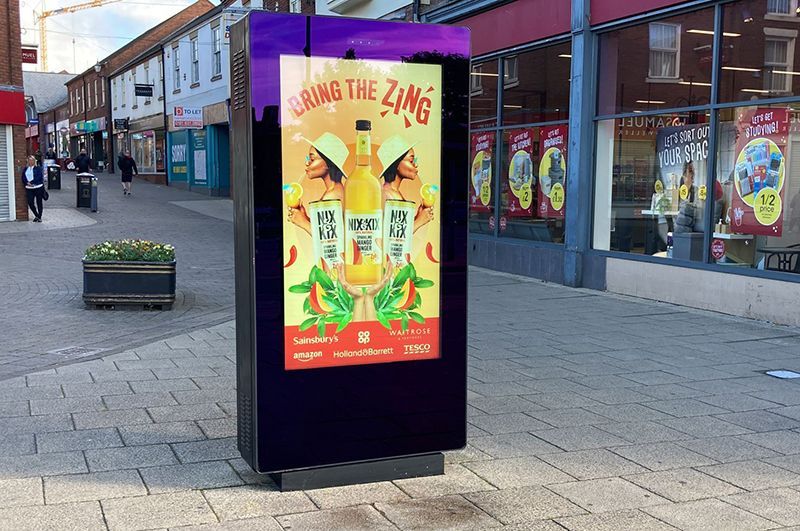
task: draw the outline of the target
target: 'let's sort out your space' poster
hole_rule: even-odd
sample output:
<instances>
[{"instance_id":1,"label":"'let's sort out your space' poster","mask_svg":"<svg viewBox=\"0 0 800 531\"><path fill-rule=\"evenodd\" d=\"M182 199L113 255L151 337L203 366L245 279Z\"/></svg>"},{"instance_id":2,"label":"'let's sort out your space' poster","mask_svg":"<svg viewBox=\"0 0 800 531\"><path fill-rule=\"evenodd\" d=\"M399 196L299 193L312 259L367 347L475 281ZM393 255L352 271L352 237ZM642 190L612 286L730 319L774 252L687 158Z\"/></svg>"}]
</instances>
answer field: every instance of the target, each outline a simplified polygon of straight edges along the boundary
<instances>
[{"instance_id":1,"label":"'let's sort out your space' poster","mask_svg":"<svg viewBox=\"0 0 800 531\"><path fill-rule=\"evenodd\" d=\"M284 239L284 324L285 368L289 370L439 358L441 130L441 66L384 61L282 56L280 66Z\"/></svg>"}]
</instances>

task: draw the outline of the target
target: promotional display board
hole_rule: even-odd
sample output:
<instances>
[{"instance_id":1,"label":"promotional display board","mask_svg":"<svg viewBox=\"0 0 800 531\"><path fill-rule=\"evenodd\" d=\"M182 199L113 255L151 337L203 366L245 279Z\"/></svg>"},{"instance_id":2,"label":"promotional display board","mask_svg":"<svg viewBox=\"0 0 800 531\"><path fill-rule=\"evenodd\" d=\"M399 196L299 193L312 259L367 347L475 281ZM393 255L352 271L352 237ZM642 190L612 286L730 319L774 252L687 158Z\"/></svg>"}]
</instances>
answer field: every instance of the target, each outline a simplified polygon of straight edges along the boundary
<instances>
[{"instance_id":1,"label":"promotional display board","mask_svg":"<svg viewBox=\"0 0 800 531\"><path fill-rule=\"evenodd\" d=\"M788 110L784 108L745 109L738 117L737 122L736 158L733 176L735 190L733 194L730 215L732 231L738 233L781 237L783 226L783 206L786 165L785 156L789 123L788 118Z\"/></svg>"},{"instance_id":2,"label":"promotional display board","mask_svg":"<svg viewBox=\"0 0 800 531\"><path fill-rule=\"evenodd\" d=\"M534 148L534 131L530 129L509 130L509 150L508 187L511 193L508 197L507 217L531 217L533 208L535 179L533 172Z\"/></svg>"},{"instance_id":3,"label":"promotional display board","mask_svg":"<svg viewBox=\"0 0 800 531\"><path fill-rule=\"evenodd\" d=\"M280 488L287 488L287 477L303 474L302 486L334 484L442 473L441 451L463 447L466 441L466 289L469 195L462 181L469 172L468 96L470 63L468 30L457 27L252 12L231 27L231 141L234 172L239 448L245 460L258 472L278 473ZM486 179L491 180L491 140L485 139ZM351 467L369 470L368 478Z\"/></svg>"},{"instance_id":4,"label":"promotional display board","mask_svg":"<svg viewBox=\"0 0 800 531\"><path fill-rule=\"evenodd\" d=\"M485 132L483 133L472 133L470 141L470 157L471 165L470 174L471 178L470 195L470 211L475 212L489 212L493 211L492 188L492 154L495 143L495 132Z\"/></svg>"},{"instance_id":5,"label":"promotional display board","mask_svg":"<svg viewBox=\"0 0 800 531\"><path fill-rule=\"evenodd\" d=\"M697 124L659 128L656 137L656 151L658 176L653 189L655 193L652 207L660 212L678 211L681 202L701 203L705 200L707 185L707 162L709 150L709 124Z\"/></svg>"},{"instance_id":6,"label":"promotional display board","mask_svg":"<svg viewBox=\"0 0 800 531\"><path fill-rule=\"evenodd\" d=\"M384 61L282 56L280 66L284 205L288 213L284 220L284 308L286 369L299 369L437 358L439 354L440 231L437 199L441 184L441 66Z\"/></svg>"},{"instance_id":7,"label":"promotional display board","mask_svg":"<svg viewBox=\"0 0 800 531\"><path fill-rule=\"evenodd\" d=\"M540 153L538 197L538 212L540 218L565 218L566 177L567 133L567 124L540 128Z\"/></svg>"}]
</instances>

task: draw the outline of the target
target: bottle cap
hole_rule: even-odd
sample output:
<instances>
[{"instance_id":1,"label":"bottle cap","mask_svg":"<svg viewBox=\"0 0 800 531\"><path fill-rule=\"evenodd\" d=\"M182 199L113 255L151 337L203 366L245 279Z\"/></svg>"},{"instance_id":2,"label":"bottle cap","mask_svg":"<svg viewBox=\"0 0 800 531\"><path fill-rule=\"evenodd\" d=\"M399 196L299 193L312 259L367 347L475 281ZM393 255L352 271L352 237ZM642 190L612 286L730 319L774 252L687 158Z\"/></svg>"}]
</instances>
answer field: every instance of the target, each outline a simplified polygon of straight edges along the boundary
<instances>
[{"instance_id":1,"label":"bottle cap","mask_svg":"<svg viewBox=\"0 0 800 531\"><path fill-rule=\"evenodd\" d=\"M370 131L371 129L371 121L369 120L356 120L356 130L361 131Z\"/></svg>"}]
</instances>

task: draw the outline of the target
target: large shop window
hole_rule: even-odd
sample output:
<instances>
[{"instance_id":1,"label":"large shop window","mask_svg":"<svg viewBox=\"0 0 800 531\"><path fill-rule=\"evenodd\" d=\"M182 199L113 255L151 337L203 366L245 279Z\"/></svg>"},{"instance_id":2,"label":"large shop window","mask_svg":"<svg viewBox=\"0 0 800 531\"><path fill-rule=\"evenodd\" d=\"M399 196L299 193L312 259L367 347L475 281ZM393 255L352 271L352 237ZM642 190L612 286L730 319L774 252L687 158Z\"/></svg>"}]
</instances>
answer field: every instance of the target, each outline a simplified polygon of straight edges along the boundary
<instances>
[{"instance_id":1,"label":"large shop window","mask_svg":"<svg viewBox=\"0 0 800 531\"><path fill-rule=\"evenodd\" d=\"M503 104L503 125L509 125L566 120L568 116L570 87L571 43L566 43L539 49L506 58L504 63Z\"/></svg>"},{"instance_id":2,"label":"large shop window","mask_svg":"<svg viewBox=\"0 0 800 531\"><path fill-rule=\"evenodd\" d=\"M800 273L800 120L800 104L776 106L758 106L724 109L719 112L719 127L717 153L717 172L715 188L719 191L720 215L716 216L711 251L712 259L720 264Z\"/></svg>"},{"instance_id":3,"label":"large shop window","mask_svg":"<svg viewBox=\"0 0 800 531\"><path fill-rule=\"evenodd\" d=\"M719 98L720 102L734 102L755 99L794 96L800 95L800 51L796 47L800 23L796 0L775 1L750 0L728 4L723 7L723 31Z\"/></svg>"},{"instance_id":4,"label":"large shop window","mask_svg":"<svg viewBox=\"0 0 800 531\"><path fill-rule=\"evenodd\" d=\"M710 8L670 18L606 33L600 36L598 100L598 115L638 112L650 112L665 109L706 105L710 103L713 48L714 9Z\"/></svg>"},{"instance_id":5,"label":"large shop window","mask_svg":"<svg viewBox=\"0 0 800 531\"><path fill-rule=\"evenodd\" d=\"M594 248L651 255L659 257L699 261L703 259L706 198L709 191L707 174L709 147L709 128L707 112L635 116L598 121L597 128L594 229ZM716 218L721 213L721 205L714 205Z\"/></svg>"},{"instance_id":6,"label":"large shop window","mask_svg":"<svg viewBox=\"0 0 800 531\"><path fill-rule=\"evenodd\" d=\"M478 128L495 127L497 123L497 100L498 70L498 62L495 60L472 65L470 87L470 128Z\"/></svg>"}]
</instances>

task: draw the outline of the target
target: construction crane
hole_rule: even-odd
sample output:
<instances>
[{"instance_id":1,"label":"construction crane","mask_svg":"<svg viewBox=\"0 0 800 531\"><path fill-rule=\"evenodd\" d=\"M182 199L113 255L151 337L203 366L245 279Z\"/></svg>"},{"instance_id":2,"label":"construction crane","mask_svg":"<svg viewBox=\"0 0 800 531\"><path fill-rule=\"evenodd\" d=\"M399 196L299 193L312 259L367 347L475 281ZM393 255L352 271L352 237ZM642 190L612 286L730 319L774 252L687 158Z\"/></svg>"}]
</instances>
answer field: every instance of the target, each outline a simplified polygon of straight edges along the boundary
<instances>
[{"instance_id":1,"label":"construction crane","mask_svg":"<svg viewBox=\"0 0 800 531\"><path fill-rule=\"evenodd\" d=\"M39 47L41 60L42 71L47 71L48 67L47 46L46 23L47 18L58 15L66 14L87 9L103 6L112 3L122 1L120 0L92 0L82 3L50 10L46 10L44 6L44 0L42 3L42 12L35 15L39 26L39 37L40 43Z\"/></svg>"}]
</instances>

